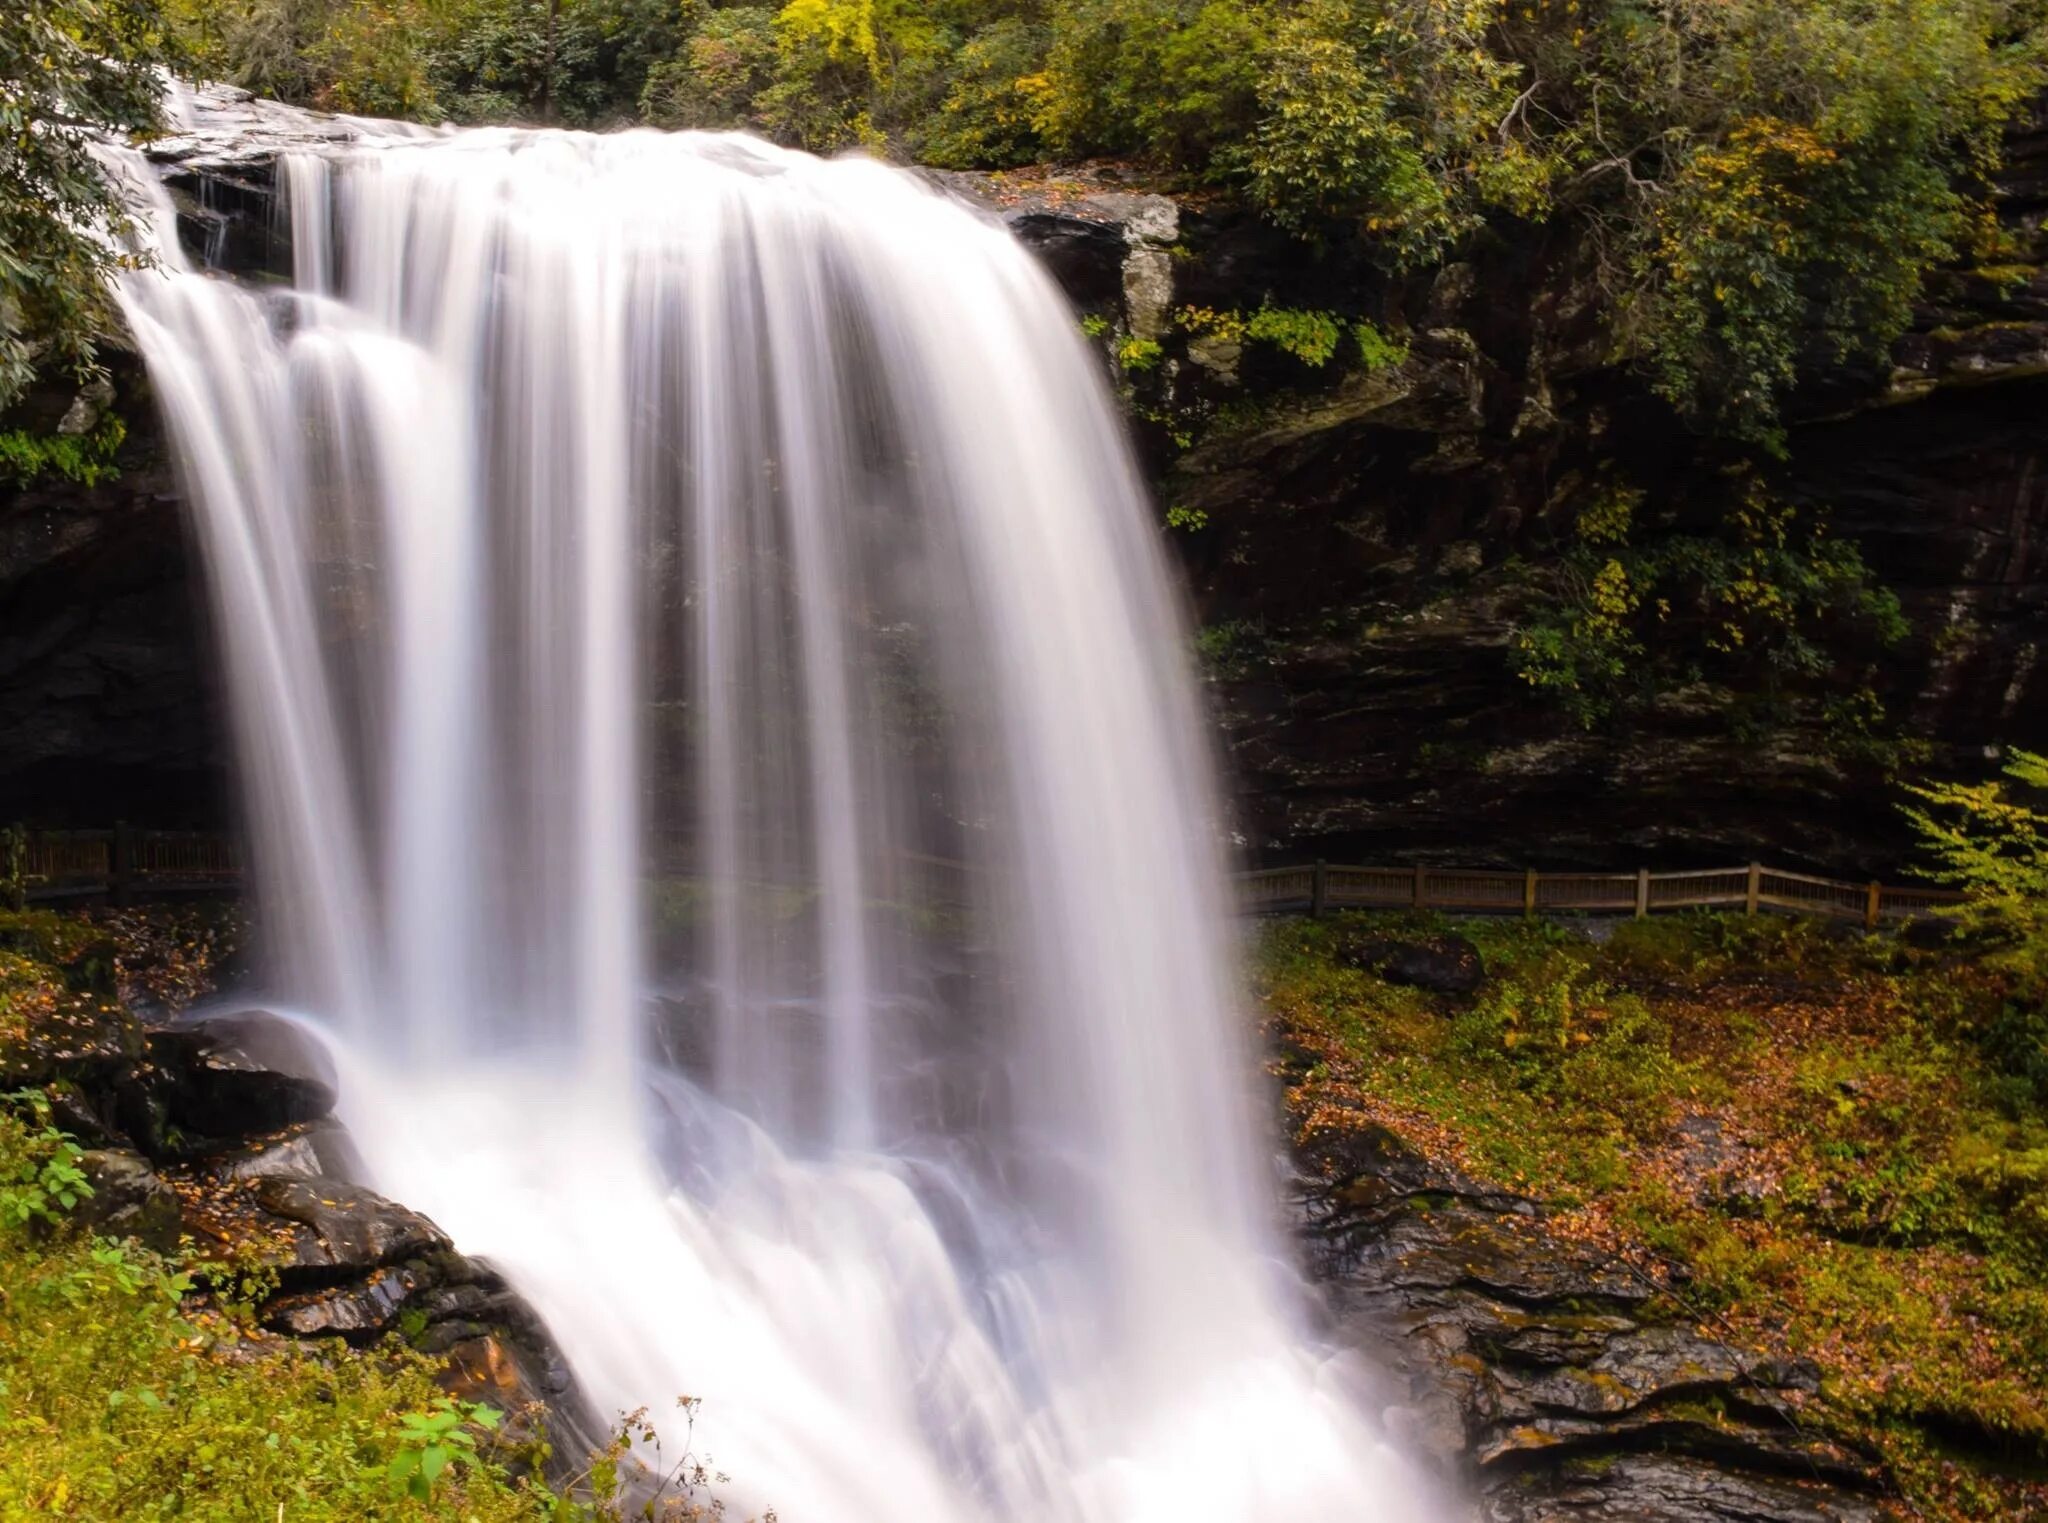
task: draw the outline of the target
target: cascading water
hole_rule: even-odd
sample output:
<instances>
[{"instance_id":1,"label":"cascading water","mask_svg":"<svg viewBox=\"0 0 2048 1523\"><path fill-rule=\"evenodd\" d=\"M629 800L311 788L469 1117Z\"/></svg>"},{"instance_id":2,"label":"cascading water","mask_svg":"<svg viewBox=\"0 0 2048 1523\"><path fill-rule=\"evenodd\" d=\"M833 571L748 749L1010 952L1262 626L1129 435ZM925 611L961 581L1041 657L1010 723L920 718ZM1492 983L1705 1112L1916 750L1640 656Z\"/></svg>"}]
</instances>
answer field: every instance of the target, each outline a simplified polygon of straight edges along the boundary
<instances>
[{"instance_id":1,"label":"cascading water","mask_svg":"<svg viewBox=\"0 0 2048 1523\"><path fill-rule=\"evenodd\" d=\"M335 1037L348 1119L380 1188L435 1217L466 1251L490 1256L546 1318L599 1411L703 1398L699 1435L745 1506L772 1503L789 1522L1422 1518L1433 1509L1362 1413L1362 1371L1301 1341L1259 1156L1208 761L1170 586L1103 383L1056 290L1009 237L900 173L720 136L358 128L357 140L285 159L296 270L289 291L250 288L188 268L172 240L121 291L179 450L217 603L277 989Z\"/></svg>"}]
</instances>

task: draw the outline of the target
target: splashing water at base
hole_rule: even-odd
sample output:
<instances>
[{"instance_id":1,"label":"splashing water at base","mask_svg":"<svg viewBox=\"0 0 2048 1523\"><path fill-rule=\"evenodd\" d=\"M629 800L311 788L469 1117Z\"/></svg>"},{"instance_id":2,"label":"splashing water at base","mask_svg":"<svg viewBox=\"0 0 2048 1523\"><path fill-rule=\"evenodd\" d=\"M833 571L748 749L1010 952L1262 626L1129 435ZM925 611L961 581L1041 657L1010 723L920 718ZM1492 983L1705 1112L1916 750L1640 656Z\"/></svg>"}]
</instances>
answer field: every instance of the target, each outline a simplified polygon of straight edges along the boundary
<instances>
[{"instance_id":1,"label":"splashing water at base","mask_svg":"<svg viewBox=\"0 0 2048 1523\"><path fill-rule=\"evenodd\" d=\"M1436 1510L1368 1418L1368 1371L1302 1342L1263 1172L1216 837L1217 803L1169 582L1103 384L1055 289L1009 238L903 175L866 162L825 163L744 138L481 130L426 135L361 124L359 139L285 160L296 270L290 291L261 291L190 269L172 247L121 291L178 447L216 600L276 983L337 1045L347 1118L378 1184L499 1265L546 1319L599 1412L703 1398L699 1439L749 1507L772 1503L789 1523L1422 1519Z\"/></svg>"}]
</instances>

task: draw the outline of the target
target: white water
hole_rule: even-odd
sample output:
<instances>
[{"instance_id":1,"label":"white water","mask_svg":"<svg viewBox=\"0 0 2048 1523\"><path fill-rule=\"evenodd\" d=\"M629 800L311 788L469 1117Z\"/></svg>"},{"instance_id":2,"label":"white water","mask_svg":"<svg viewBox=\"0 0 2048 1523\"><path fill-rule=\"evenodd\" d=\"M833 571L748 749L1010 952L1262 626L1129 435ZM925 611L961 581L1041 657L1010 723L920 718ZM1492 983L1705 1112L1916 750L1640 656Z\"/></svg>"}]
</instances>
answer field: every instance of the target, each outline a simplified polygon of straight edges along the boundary
<instances>
[{"instance_id":1,"label":"white water","mask_svg":"<svg viewBox=\"0 0 2048 1523\"><path fill-rule=\"evenodd\" d=\"M335 1035L349 1120L378 1184L499 1264L546 1318L600 1413L701 1397L699 1443L733 1479L733 1502L799 1523L1419 1520L1435 1510L1377 1434L1358 1366L1306 1342L1274 1221L1215 833L1217 803L1166 571L1104 387L1057 291L1009 237L894 171L715 136L369 132L361 142L287 160L295 285L266 293L189 269L173 246L122 289L181 456L217 605L278 991Z\"/></svg>"}]
</instances>

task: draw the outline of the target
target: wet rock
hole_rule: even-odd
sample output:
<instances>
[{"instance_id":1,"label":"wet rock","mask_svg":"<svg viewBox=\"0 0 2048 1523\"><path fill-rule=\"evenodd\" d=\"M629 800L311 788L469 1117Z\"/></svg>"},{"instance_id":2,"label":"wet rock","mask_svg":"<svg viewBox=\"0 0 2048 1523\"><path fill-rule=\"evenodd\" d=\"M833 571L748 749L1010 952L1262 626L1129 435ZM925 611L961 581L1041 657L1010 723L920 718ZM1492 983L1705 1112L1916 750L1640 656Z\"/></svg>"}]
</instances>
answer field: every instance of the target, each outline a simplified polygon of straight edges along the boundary
<instances>
[{"instance_id":1,"label":"wet rock","mask_svg":"<svg viewBox=\"0 0 2048 1523\"><path fill-rule=\"evenodd\" d=\"M425 1218L370 1191L333 1182L267 1176L254 1181L250 1191L257 1208L275 1220L273 1232L258 1245L279 1271L280 1282L288 1288L331 1285L450 1246L438 1228Z\"/></svg>"},{"instance_id":2,"label":"wet rock","mask_svg":"<svg viewBox=\"0 0 2048 1523\"><path fill-rule=\"evenodd\" d=\"M372 1342L396 1325L401 1310L419 1285L420 1275L407 1267L377 1268L359 1280L314 1291L278 1296L264 1305L261 1315L264 1326L299 1337L338 1336L356 1343Z\"/></svg>"},{"instance_id":3,"label":"wet rock","mask_svg":"<svg viewBox=\"0 0 2048 1523\"><path fill-rule=\"evenodd\" d=\"M365 1173L360 1156L345 1128L330 1119L313 1122L236 1143L206 1159L207 1164L222 1180L237 1181L274 1178L355 1182Z\"/></svg>"},{"instance_id":4,"label":"wet rock","mask_svg":"<svg viewBox=\"0 0 2048 1523\"><path fill-rule=\"evenodd\" d=\"M91 1183L92 1193L72 1214L73 1223L103 1236L131 1238L160 1252L169 1253L178 1249L182 1224L182 1208L177 1195L141 1154L127 1149L95 1149L84 1152L79 1163Z\"/></svg>"},{"instance_id":5,"label":"wet rock","mask_svg":"<svg viewBox=\"0 0 2048 1523\"><path fill-rule=\"evenodd\" d=\"M321 1119L331 1112L335 1099L332 1072L321 1049L295 1027L263 1012L248 1012L149 1034L147 1048L153 1090L172 1126L204 1138L237 1137Z\"/></svg>"},{"instance_id":6,"label":"wet rock","mask_svg":"<svg viewBox=\"0 0 2048 1523\"><path fill-rule=\"evenodd\" d=\"M59 1081L46 1087L51 1106L51 1119L57 1127L88 1147L121 1147L127 1140L110 1121L104 1101L88 1094L73 1083Z\"/></svg>"},{"instance_id":7,"label":"wet rock","mask_svg":"<svg viewBox=\"0 0 2048 1523\"><path fill-rule=\"evenodd\" d=\"M1703 1460L1680 1455L1620 1453L1535 1467L1491 1490L1482 1502L1483 1523L1725 1523L1862 1523L1876 1515L1866 1498L1844 1495L1829 1483L1792 1477L1749 1478Z\"/></svg>"}]
</instances>

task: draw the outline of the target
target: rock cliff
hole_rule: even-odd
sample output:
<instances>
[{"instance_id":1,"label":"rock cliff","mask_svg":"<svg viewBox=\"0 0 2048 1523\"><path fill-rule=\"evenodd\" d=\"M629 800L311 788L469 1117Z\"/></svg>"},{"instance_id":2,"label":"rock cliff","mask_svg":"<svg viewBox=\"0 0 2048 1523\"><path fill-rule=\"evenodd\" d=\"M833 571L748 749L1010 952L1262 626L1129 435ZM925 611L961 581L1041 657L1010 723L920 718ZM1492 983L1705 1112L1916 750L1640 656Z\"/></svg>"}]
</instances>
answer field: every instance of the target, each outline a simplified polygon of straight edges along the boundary
<instances>
[{"instance_id":1,"label":"rock cliff","mask_svg":"<svg viewBox=\"0 0 2048 1523\"><path fill-rule=\"evenodd\" d=\"M1106 351L1190 574L1246 848L1264 856L1598 865L1769 857L1842 871L1894 872L1905 855L1893 783L1879 763L1841 751L1809 714L1762 733L1729 725L1726 694L1674 691L1622 724L1585 730L1510 669L1508 641L1558 557L1587 484L1619 471L1660 501L1684 503L1727 464L1724 450L1688 430L1622 359L1570 240L1505 229L1460 264L1402 279L1325 259L1200 197L1167 198L1101 169L1062 175L931 177L1009 224L1066 287ZM1889 370L1817 370L1799 394L1783 489L1824 514L1900 598L1912 635L1865 669L1922 768L1980 774L2001 745L2048 743L2038 615L2048 596L2048 272L2034 263L1938 276ZM222 818L224 738L191 558L143 377L120 360L116 406L130 427L119 480L88 489L57 481L0 495L0 814L46 822L214 823ZM207 90L194 101L194 130L154 145L193 251L245 276L284 273L276 155L293 142L347 133L347 124ZM1242 312L1267 304L1368 313L1400 348L1385 364L1332 385L1289 355L1184 326L1187 308ZM2048 128L2016 135L2000 207L2015 245L2048 260ZM34 403L46 425L80 400L56 393Z\"/></svg>"}]
</instances>

